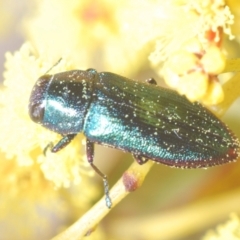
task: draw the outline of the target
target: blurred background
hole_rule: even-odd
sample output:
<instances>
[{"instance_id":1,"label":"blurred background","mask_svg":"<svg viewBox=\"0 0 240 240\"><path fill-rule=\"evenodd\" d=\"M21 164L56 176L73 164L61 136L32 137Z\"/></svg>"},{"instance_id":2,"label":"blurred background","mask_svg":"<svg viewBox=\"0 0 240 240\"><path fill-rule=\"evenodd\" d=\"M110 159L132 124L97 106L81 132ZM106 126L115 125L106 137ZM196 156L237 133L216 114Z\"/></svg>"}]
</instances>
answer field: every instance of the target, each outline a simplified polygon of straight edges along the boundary
<instances>
[{"instance_id":1,"label":"blurred background","mask_svg":"<svg viewBox=\"0 0 240 240\"><path fill-rule=\"evenodd\" d=\"M4 69L5 55L6 52L9 51L13 52L20 48L24 41L24 35L22 29L22 25L21 23L26 14L30 14L31 11L30 11L33 6L34 5L32 1L26 1L24 0L20 2L14 0L8 1L3 0L5 1L1 1L1 25L0 32L1 36L0 41L0 49L1 53L0 55L1 59L1 63L0 68L2 74ZM2 80L3 82L3 77L1 73L1 82Z\"/></svg>"},{"instance_id":2,"label":"blurred background","mask_svg":"<svg viewBox=\"0 0 240 240\"><path fill-rule=\"evenodd\" d=\"M130 194L113 209L109 213L100 223L88 239L114 239L118 240L135 239L149 239L178 240L199 239L240 239L240 223L238 217L240 213L240 161L207 169L196 169L186 170L170 168L160 164L155 164L146 178L142 186L137 191ZM132 36L123 36L121 32L117 34L112 30L114 23L110 21L115 8L122 8L121 13L124 21L124 12L134 10L133 14L137 14L138 9L121 2L115 5L107 1L58 1L32 1L0 0L0 62L1 82L5 80L3 73L9 70L10 63L5 67L6 61L5 52L13 54L20 49L25 42L30 42L35 49L35 57L41 57L46 67L50 67L61 57L71 60L72 67L81 69L95 68L99 71L114 71L122 75L142 81L151 77L157 79L159 85L166 86L158 71L162 63L153 66L148 59L152 46L140 51L140 46L135 47L133 56L127 56L128 51L131 51L132 46L127 46ZM23 239L49 239L66 228L90 209L93 204L102 196L102 184L101 179L93 174L85 182L85 176L80 184L71 184L67 187L61 186L57 188L44 177L34 157L34 163L27 166L22 166L16 163L17 153L12 157L6 157L6 151L1 148L1 161L4 166L0 170L2 179L11 176L7 181L3 180L0 186L0 240ZM95 157L95 162L101 171L107 174L111 187L119 179L133 161L131 155L117 150L96 146ZM236 38L230 41L227 37L223 37L223 46L228 58L238 58L240 53L239 40L240 4L236 1L227 1L235 18L235 23L231 26ZM240 139L240 113L239 108L240 102L238 98L227 110L222 119ZM81 9L86 9L92 5L92 14L88 15L88 26L84 26L83 20L79 18L79 27L69 16L76 16ZM16 190L12 185L22 178L27 187L22 195L21 189ZM223 230L229 233L230 238L223 238L216 228L219 224L223 224ZM67 31L68 23L76 28L76 39L72 42L66 38L73 38L74 34ZM41 182L41 188L37 191L38 185L28 184L36 178L34 170ZM106 16L106 20L101 20L101 24L93 23L91 18L102 16ZM62 28L66 30L66 37L57 23L65 18L67 22ZM234 74L222 74L223 83ZM224 229L229 218L235 226ZM19 176L19 168L24 168L21 178L15 177L15 173ZM5 113L0 118L6 122L8 118ZM81 202L81 195L86 193L84 203ZM34 194L24 194L31 191L34 187ZM235 238L231 236L231 231L236 233ZM67 10L68 3L72 11ZM119 47L123 51L114 51ZM84 29L85 36L79 29ZM76 211L80 204L82 209ZM146 23L149 18L143 17ZM163 1L155 1L161 5ZM49 198L41 196L49 194ZM51 50L56 44L56 50ZM11 148L17 148L14 143ZM68 13L64 14L64 7ZM50 13L45 13L48 8Z\"/></svg>"}]
</instances>

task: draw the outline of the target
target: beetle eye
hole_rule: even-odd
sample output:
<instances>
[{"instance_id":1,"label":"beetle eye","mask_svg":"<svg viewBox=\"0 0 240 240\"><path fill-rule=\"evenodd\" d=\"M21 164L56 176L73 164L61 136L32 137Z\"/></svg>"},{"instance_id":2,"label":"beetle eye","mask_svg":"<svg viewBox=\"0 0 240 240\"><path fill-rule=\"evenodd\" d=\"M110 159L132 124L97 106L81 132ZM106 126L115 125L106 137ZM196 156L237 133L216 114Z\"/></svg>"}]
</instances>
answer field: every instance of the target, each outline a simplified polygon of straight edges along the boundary
<instances>
[{"instance_id":1,"label":"beetle eye","mask_svg":"<svg viewBox=\"0 0 240 240\"><path fill-rule=\"evenodd\" d=\"M35 84L30 97L29 104L29 114L32 120L38 123L42 123L42 121L44 116L46 97L47 99L47 90L50 83L51 77L50 75L43 75L43 76L39 78Z\"/></svg>"},{"instance_id":2,"label":"beetle eye","mask_svg":"<svg viewBox=\"0 0 240 240\"><path fill-rule=\"evenodd\" d=\"M37 104L32 104L34 105L30 106L29 111L30 116L33 121L36 122L41 123L43 118L45 109L45 105L40 103L35 103Z\"/></svg>"}]
</instances>

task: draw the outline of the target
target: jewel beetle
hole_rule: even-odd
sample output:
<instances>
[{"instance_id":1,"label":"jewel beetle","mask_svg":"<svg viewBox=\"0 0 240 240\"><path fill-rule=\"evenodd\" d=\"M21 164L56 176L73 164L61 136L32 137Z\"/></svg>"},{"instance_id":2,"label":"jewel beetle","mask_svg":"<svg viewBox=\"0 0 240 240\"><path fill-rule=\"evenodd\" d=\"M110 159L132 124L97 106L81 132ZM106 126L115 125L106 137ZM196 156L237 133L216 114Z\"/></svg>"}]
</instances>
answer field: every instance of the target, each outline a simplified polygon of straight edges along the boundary
<instances>
[{"instance_id":1,"label":"jewel beetle","mask_svg":"<svg viewBox=\"0 0 240 240\"><path fill-rule=\"evenodd\" d=\"M184 168L204 168L234 161L240 156L239 149L239 141L223 122L207 109L197 102L191 103L185 96L181 96L175 91L157 86L155 80L151 79L145 82L137 82L110 72L98 72L92 68L85 71L77 70L68 71L51 75L46 74L39 78L33 88L29 103L29 113L32 120L55 132L62 134L62 138L55 146L51 147L51 152L56 152L68 145L78 133L83 132L87 139L86 146L87 159L96 172L103 178L105 190L107 207L111 208L111 200L109 196L107 177L93 164L94 152L94 143L96 143L130 152L140 165L151 160L170 166Z\"/></svg>"}]
</instances>

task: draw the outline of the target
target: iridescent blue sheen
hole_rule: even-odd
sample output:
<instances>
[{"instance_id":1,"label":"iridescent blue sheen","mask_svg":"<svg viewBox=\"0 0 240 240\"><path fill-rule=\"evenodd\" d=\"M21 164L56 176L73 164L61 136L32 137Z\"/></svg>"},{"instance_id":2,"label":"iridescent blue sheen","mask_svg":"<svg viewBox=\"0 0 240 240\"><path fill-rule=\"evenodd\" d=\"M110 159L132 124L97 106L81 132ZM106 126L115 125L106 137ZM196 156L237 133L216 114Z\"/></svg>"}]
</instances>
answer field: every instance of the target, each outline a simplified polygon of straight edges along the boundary
<instances>
[{"instance_id":1,"label":"iridescent blue sheen","mask_svg":"<svg viewBox=\"0 0 240 240\"><path fill-rule=\"evenodd\" d=\"M184 96L180 96L174 91L156 86L153 79L145 83L140 83L112 73L98 73L93 68L86 71L77 70L50 75L44 75L37 81L32 91L29 104L29 114L33 121L41 124L45 127L64 136L50 151L56 152L68 145L79 132L83 132L87 138L86 145L86 153L88 161L92 167L103 179L107 208L112 206L107 178L94 164L94 143L96 143L130 152L140 165L150 159L171 166L185 168L195 168L212 166L234 161L239 157L239 142L225 124L199 103L191 103Z\"/></svg>"},{"instance_id":2,"label":"iridescent blue sheen","mask_svg":"<svg viewBox=\"0 0 240 240\"><path fill-rule=\"evenodd\" d=\"M239 156L239 142L223 122L222 122L208 110L198 103L192 103L174 91L150 84L137 82L115 74L106 72L98 73L91 69L86 71L77 70L56 74L52 76L46 75L40 78L33 89L29 106L31 118L46 127L65 136L71 135L72 139L76 133L83 132L89 141L116 148L129 152L143 164L143 159L150 159L171 166L186 168L195 168L211 166L233 161ZM67 145L65 138L64 144L61 148Z\"/></svg>"},{"instance_id":3,"label":"iridescent blue sheen","mask_svg":"<svg viewBox=\"0 0 240 240\"><path fill-rule=\"evenodd\" d=\"M87 113L85 117L83 131L87 138L94 142L131 152L132 154L156 161L171 166L187 168L206 167L225 163L231 161L237 157L237 153L238 144L236 139L226 126L208 110L198 103L191 103L185 97L181 96L174 91L145 83L136 82L112 73L100 73L95 84L94 98L92 100Z\"/></svg>"}]
</instances>

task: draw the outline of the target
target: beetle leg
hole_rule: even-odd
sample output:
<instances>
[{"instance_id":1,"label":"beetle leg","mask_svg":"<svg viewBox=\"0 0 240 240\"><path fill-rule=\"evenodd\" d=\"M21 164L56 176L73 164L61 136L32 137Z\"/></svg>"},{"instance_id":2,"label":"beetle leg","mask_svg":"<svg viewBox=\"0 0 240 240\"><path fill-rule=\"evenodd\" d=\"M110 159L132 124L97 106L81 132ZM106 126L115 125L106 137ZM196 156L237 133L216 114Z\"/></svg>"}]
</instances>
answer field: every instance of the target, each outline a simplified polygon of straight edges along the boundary
<instances>
[{"instance_id":1,"label":"beetle leg","mask_svg":"<svg viewBox=\"0 0 240 240\"><path fill-rule=\"evenodd\" d=\"M149 159L146 158L140 155L133 154L134 159L138 162L138 164L142 165L148 161Z\"/></svg>"},{"instance_id":2,"label":"beetle leg","mask_svg":"<svg viewBox=\"0 0 240 240\"><path fill-rule=\"evenodd\" d=\"M111 208L112 203L109 194L109 186L107 178L107 176L100 171L97 167L97 166L93 164L94 156L94 142L93 142L88 139L86 141L86 149L87 159L91 166L94 170L103 180L104 190L106 198L105 196L105 198L106 204L108 208Z\"/></svg>"},{"instance_id":3,"label":"beetle leg","mask_svg":"<svg viewBox=\"0 0 240 240\"><path fill-rule=\"evenodd\" d=\"M149 84L156 85L157 85L157 83L155 79L154 78L150 78L145 81Z\"/></svg>"},{"instance_id":4,"label":"beetle leg","mask_svg":"<svg viewBox=\"0 0 240 240\"><path fill-rule=\"evenodd\" d=\"M55 152L53 153L57 152L67 146L71 141L77 134L68 134L70 135L63 136L63 137L54 147L52 143L48 144L46 148L44 149L44 153L46 153L46 151L50 146L51 148L51 152Z\"/></svg>"},{"instance_id":5,"label":"beetle leg","mask_svg":"<svg viewBox=\"0 0 240 240\"><path fill-rule=\"evenodd\" d=\"M49 148L52 149L54 145L53 144L51 141L49 144L47 144L43 151L44 156L46 156L47 151Z\"/></svg>"}]
</instances>

